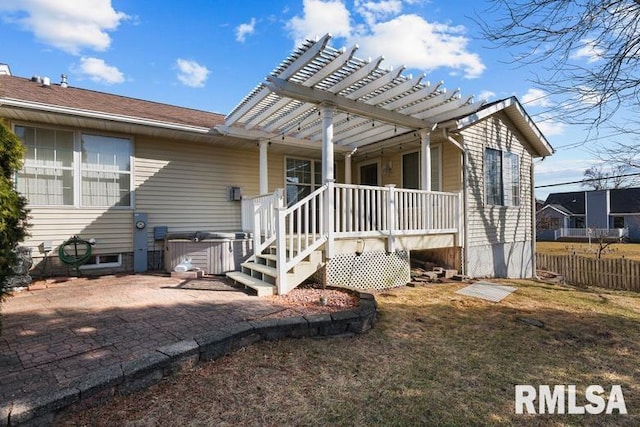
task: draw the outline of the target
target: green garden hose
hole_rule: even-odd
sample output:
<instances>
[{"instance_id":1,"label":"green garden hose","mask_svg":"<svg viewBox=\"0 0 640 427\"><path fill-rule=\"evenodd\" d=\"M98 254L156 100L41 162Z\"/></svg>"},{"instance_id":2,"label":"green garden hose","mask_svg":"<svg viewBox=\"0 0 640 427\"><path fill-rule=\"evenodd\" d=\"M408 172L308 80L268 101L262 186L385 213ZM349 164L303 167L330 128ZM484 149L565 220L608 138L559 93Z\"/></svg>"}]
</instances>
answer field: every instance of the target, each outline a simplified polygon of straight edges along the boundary
<instances>
[{"instance_id":1,"label":"green garden hose","mask_svg":"<svg viewBox=\"0 0 640 427\"><path fill-rule=\"evenodd\" d=\"M69 265L74 266L78 275L79 275L79 266L83 265L92 257L92 244L76 235L66 241L59 247L58 256L63 263ZM82 250L81 246L84 246L84 250ZM67 247L72 250L67 251Z\"/></svg>"}]
</instances>

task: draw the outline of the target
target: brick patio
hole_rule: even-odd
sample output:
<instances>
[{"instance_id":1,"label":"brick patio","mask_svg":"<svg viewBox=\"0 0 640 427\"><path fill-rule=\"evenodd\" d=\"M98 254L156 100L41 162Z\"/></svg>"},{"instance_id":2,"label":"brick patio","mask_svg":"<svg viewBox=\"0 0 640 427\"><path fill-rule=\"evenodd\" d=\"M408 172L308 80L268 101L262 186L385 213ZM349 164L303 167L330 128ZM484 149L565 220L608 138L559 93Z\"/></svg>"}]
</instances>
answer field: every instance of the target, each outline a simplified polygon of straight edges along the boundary
<instances>
[{"instance_id":1,"label":"brick patio","mask_svg":"<svg viewBox=\"0 0 640 427\"><path fill-rule=\"evenodd\" d=\"M269 300L251 296L221 280L185 281L164 276L132 275L132 276L71 279L57 283L51 282L17 293L2 304L3 330L0 336L0 413L24 401L32 401L38 396L54 392L82 379L89 372L120 365L161 347L226 327L243 320L257 319L284 309Z\"/></svg>"}]
</instances>

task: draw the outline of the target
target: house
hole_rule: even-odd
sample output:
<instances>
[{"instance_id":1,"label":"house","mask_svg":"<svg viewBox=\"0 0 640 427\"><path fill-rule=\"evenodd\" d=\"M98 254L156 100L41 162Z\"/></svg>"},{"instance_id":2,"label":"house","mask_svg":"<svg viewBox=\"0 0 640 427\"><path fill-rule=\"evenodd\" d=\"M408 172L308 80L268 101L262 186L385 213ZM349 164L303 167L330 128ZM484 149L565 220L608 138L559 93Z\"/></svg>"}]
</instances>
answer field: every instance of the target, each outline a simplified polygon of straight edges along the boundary
<instances>
[{"instance_id":1,"label":"house","mask_svg":"<svg viewBox=\"0 0 640 427\"><path fill-rule=\"evenodd\" d=\"M551 146L515 97L485 104L416 77L380 67L381 58L368 62L355 57L356 47L338 50L329 46L330 35L303 43L226 116L72 87L65 81L53 85L46 79L0 75L0 117L11 126L27 147L24 167L17 175L17 187L29 200L33 225L27 245L33 249L35 273L68 270L57 257L60 246L74 252L71 236L95 240L89 260L80 268L85 272L143 271L175 265L177 254L204 263L263 294L285 293L322 267L328 284L356 287L397 286L409 281L409 257L419 251L470 276L532 277L535 234L532 158L552 155Z\"/></svg>"},{"instance_id":2,"label":"house","mask_svg":"<svg viewBox=\"0 0 640 427\"><path fill-rule=\"evenodd\" d=\"M640 188L626 188L591 191L584 191L549 194L543 206L537 213L537 232L538 240L584 240L604 237L614 239L626 238L632 241L640 241Z\"/></svg>"}]
</instances>

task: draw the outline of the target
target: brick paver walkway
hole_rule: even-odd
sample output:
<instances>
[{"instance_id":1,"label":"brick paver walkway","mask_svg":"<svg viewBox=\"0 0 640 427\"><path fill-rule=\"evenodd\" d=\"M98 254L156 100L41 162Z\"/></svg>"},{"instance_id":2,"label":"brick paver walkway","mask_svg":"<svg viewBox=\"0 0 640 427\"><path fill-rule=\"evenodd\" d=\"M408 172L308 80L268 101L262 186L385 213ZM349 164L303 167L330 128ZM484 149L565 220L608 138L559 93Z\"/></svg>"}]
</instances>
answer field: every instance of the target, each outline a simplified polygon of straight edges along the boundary
<instances>
[{"instance_id":1,"label":"brick paver walkway","mask_svg":"<svg viewBox=\"0 0 640 427\"><path fill-rule=\"evenodd\" d=\"M248 295L221 281L184 281L161 276L145 275L120 276L95 279L74 279L18 293L2 304L3 328L0 338L0 407L19 404L20 400L59 389L79 380L90 371L120 364L162 346L197 336L245 319L255 319L284 309L266 299Z\"/></svg>"}]
</instances>

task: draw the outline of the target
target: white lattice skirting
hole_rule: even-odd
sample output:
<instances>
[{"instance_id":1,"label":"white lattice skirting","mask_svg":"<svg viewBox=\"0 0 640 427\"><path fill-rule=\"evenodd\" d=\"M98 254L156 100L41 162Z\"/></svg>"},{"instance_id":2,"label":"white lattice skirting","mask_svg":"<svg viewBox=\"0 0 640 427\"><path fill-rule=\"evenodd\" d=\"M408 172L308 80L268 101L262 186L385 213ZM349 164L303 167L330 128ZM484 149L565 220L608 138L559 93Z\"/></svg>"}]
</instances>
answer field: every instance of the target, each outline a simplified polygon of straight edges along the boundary
<instances>
[{"instance_id":1,"label":"white lattice skirting","mask_svg":"<svg viewBox=\"0 0 640 427\"><path fill-rule=\"evenodd\" d=\"M331 259L326 267L327 283L332 286L337 286L360 290L382 290L402 286L410 281L410 270L409 253L405 251L388 253L383 251L364 252L360 255L352 254L340 254Z\"/></svg>"}]
</instances>

